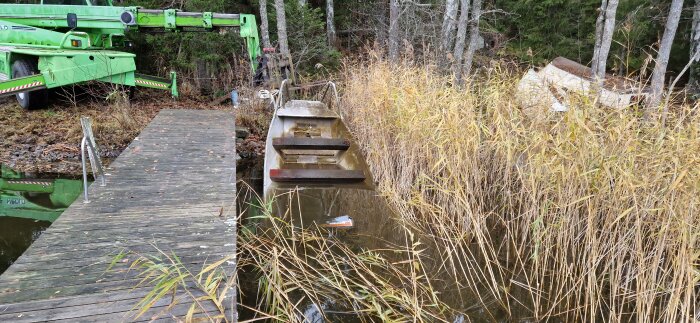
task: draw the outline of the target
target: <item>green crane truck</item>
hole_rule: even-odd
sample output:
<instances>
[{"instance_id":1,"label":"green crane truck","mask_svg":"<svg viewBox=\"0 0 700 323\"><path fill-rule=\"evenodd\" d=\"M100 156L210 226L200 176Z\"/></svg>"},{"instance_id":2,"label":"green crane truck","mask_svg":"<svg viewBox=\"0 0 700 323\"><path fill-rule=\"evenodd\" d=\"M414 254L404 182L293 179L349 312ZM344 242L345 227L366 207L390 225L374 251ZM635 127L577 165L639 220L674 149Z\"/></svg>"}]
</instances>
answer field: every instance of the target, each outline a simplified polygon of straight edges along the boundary
<instances>
[{"instance_id":1,"label":"green crane truck","mask_svg":"<svg viewBox=\"0 0 700 323\"><path fill-rule=\"evenodd\" d=\"M128 43L124 33L128 30L156 30L177 31L200 30L212 31L222 28L238 27L241 38L245 38L252 69L260 51L256 20L253 14L225 14L206 12L184 12L173 9L155 10L136 7L122 7L112 6L112 0L42 0L40 4L0 4L0 96L15 95L20 105L25 109L42 108L48 103L47 89L93 81L99 81L124 85L169 90L174 97L178 96L175 72L171 72L169 79L137 74L134 53L114 50L127 47Z\"/></svg>"}]
</instances>

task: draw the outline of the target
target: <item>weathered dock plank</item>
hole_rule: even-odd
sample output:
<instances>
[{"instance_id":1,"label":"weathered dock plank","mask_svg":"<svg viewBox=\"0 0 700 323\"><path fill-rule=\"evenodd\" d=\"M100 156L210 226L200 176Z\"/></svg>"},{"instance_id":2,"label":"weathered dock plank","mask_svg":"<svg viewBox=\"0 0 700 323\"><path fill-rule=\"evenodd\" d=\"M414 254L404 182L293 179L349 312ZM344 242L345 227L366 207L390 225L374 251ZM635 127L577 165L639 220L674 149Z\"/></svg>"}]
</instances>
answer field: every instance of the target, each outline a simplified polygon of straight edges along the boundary
<instances>
[{"instance_id":1,"label":"weathered dock plank","mask_svg":"<svg viewBox=\"0 0 700 323\"><path fill-rule=\"evenodd\" d=\"M89 188L90 203L84 203L81 196L0 278L0 321L36 322L41 321L129 321L172 320L186 315L191 303L190 296L183 292L165 297L154 304L152 309L138 318L136 305L152 288L137 285L140 279L137 271L128 271L129 266L139 255L162 256L160 252L175 254L190 271L197 274L204 266L235 255L236 230L235 223L235 119L232 111L163 110L158 115L107 170L107 187L93 185ZM235 287L226 293L225 309L229 320L235 318ZM213 304L205 304L196 316L221 315ZM108 267L116 255L123 251L132 252L109 271ZM232 279L235 269L235 259L222 265L224 270ZM196 287L190 285L190 290L197 294Z\"/></svg>"}]
</instances>

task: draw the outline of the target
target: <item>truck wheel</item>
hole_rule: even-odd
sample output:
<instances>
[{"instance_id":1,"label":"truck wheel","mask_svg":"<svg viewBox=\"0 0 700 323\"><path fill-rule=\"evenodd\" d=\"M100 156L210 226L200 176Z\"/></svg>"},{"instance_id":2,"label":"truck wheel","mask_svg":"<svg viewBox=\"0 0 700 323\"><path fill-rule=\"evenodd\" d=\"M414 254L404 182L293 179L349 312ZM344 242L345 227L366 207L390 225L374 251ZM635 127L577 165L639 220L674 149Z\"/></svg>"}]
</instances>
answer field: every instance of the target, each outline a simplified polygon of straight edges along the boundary
<instances>
[{"instance_id":1,"label":"truck wheel","mask_svg":"<svg viewBox=\"0 0 700 323\"><path fill-rule=\"evenodd\" d=\"M22 108L30 110L32 109L45 108L48 104L48 91L44 89L17 93L16 96L18 102ZM17 59L12 66L12 78L14 79L39 74L36 60L32 59Z\"/></svg>"}]
</instances>

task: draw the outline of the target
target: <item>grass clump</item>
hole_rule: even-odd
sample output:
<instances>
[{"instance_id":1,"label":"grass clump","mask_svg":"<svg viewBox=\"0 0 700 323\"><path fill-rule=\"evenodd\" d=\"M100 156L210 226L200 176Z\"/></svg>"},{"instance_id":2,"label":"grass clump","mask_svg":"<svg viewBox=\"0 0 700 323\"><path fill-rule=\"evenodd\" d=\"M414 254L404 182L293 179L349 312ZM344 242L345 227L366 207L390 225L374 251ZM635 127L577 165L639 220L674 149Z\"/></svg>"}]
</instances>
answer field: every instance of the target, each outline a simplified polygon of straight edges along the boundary
<instances>
[{"instance_id":1,"label":"grass clump","mask_svg":"<svg viewBox=\"0 0 700 323\"><path fill-rule=\"evenodd\" d=\"M118 272L115 266L122 262L129 262L127 257L136 258L128 265L127 272L133 272L138 281L132 289L146 288L147 292L143 296L134 306L131 313L124 319L137 320L150 313L152 320L170 316L176 318L171 312L177 305L183 305L188 308L181 318L185 322L203 321L215 322L226 322L235 321L227 307L227 302L232 302L231 298L235 299L233 286L235 278L228 275L225 267L231 267L230 262L235 261L233 255L225 257L217 261L203 264L201 269L193 270L192 266L184 263L175 253L163 251L154 245L157 254L141 254L124 250L113 256L107 271Z\"/></svg>"},{"instance_id":2,"label":"grass clump","mask_svg":"<svg viewBox=\"0 0 700 323\"><path fill-rule=\"evenodd\" d=\"M692 106L676 106L665 123L642 119L636 109L614 110L599 107L584 97L571 99L569 112L554 114L544 107L535 115L523 113L515 99L518 76L494 66L464 89L451 86L449 77L441 76L428 67L397 66L379 61L346 69L343 102L344 116L364 153L380 190L397 210L403 222L419 234L429 237L441 252L434 269L448 279L444 282L474 293L488 312L503 311L514 317L523 307L528 315L538 320L554 318L571 321L692 321L698 316L700 283L700 118Z\"/></svg>"}]
</instances>

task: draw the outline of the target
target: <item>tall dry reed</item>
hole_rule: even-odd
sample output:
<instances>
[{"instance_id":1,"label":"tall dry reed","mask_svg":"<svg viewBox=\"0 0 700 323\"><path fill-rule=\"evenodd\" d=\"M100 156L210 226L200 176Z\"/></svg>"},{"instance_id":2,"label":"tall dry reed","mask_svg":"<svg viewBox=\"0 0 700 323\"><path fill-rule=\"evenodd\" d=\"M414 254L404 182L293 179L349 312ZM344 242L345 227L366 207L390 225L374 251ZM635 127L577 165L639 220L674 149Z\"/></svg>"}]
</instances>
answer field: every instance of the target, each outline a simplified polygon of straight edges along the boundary
<instances>
[{"instance_id":1,"label":"tall dry reed","mask_svg":"<svg viewBox=\"0 0 700 323\"><path fill-rule=\"evenodd\" d=\"M381 191L397 210L403 223L430 240L441 252L432 269L448 278L443 283L473 292L488 311L500 310L512 313L524 307L533 318L575 321L692 321L698 317L700 282L700 118L692 106L676 107L664 126L659 122L643 121L636 109L614 110L598 107L584 97L572 99L568 113L550 113L544 107L534 114L524 114L515 99L517 76L493 66L483 77L462 89L451 86L449 80L427 67L400 66L376 61L346 69L343 102L344 116L363 151Z\"/></svg>"}]
</instances>

